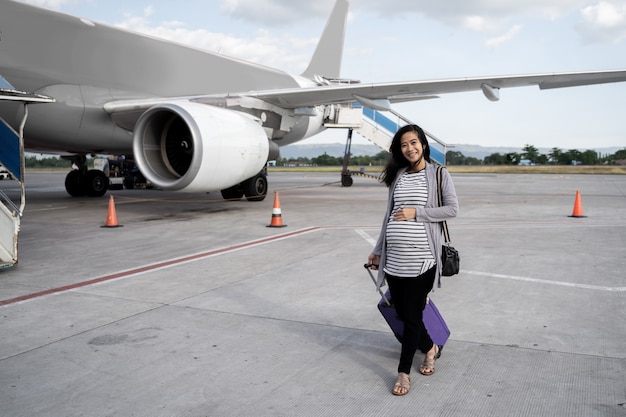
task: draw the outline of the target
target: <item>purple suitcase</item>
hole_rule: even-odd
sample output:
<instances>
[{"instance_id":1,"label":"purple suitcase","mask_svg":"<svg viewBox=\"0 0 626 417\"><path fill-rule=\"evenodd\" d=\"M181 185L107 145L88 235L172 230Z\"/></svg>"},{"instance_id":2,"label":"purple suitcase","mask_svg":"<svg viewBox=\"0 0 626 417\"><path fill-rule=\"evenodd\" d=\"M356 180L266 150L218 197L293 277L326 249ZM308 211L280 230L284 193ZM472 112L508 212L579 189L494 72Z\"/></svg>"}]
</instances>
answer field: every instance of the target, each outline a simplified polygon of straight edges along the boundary
<instances>
[{"instance_id":1,"label":"purple suitcase","mask_svg":"<svg viewBox=\"0 0 626 417\"><path fill-rule=\"evenodd\" d=\"M429 299L423 312L423 321L430 337L434 343L438 345L441 350L450 336L450 332L444 320L436 306L433 300ZM392 330L398 341L402 343L402 338L404 326L403 322L397 315L390 296L389 291L383 293L380 289L381 299L378 304L378 308ZM368 265L365 265L373 281L376 281Z\"/></svg>"}]
</instances>

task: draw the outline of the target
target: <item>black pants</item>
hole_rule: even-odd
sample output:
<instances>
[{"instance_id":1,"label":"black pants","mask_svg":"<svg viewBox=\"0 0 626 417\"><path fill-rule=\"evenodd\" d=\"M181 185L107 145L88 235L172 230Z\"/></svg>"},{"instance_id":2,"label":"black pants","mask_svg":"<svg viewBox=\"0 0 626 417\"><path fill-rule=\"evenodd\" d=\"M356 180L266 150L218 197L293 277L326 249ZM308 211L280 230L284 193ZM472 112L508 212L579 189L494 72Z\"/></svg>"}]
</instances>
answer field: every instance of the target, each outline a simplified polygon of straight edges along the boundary
<instances>
[{"instance_id":1,"label":"black pants","mask_svg":"<svg viewBox=\"0 0 626 417\"><path fill-rule=\"evenodd\" d=\"M418 348L423 353L428 352L433 346L433 342L428 333L423 323L423 311L426 305L426 300L428 293L432 290L436 272L436 266L416 278L398 278L387 274L386 277L392 301L399 317L404 323L404 329L402 346L398 371L403 373L410 374L413 358Z\"/></svg>"}]
</instances>

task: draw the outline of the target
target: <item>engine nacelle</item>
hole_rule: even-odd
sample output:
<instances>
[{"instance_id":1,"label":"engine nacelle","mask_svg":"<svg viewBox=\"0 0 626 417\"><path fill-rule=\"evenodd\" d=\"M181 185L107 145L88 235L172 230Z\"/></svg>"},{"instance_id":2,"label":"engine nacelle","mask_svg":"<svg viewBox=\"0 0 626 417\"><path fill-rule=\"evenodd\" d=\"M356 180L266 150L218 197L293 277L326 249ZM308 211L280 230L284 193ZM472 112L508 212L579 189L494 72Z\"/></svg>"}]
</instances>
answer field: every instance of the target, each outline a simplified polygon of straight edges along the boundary
<instances>
[{"instance_id":1,"label":"engine nacelle","mask_svg":"<svg viewBox=\"0 0 626 417\"><path fill-rule=\"evenodd\" d=\"M250 117L243 113L202 104L184 101L157 105L144 112L138 120L135 128L133 140L133 152L139 168L143 175L156 186L163 189L196 192L218 191L235 185L259 173L267 163L269 148L268 139L262 127Z\"/></svg>"}]
</instances>

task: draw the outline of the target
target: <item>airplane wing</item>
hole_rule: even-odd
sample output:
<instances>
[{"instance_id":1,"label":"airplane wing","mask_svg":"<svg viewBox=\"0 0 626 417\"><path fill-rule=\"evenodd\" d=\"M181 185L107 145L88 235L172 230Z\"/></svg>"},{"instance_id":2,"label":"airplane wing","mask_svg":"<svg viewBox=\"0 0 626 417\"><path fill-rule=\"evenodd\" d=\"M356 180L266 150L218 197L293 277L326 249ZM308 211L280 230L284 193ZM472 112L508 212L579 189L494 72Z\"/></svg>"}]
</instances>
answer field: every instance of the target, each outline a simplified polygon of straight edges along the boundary
<instances>
[{"instance_id":1,"label":"airplane wing","mask_svg":"<svg viewBox=\"0 0 626 417\"><path fill-rule=\"evenodd\" d=\"M154 105L174 99L210 103L216 100L232 97L253 97L283 108L293 109L323 105L357 102L367 107L381 106L385 108L384 101L395 103L435 98L443 94L476 91L481 91L490 100L495 101L499 100L499 89L504 88L537 86L540 90L620 82L626 81L626 70L606 70L600 71L553 73L448 79L402 82L376 83L341 83L308 87L241 92L224 95L202 95L171 98L154 98L143 100L124 100L109 102L103 107L111 114L142 111ZM132 117L126 122L133 124Z\"/></svg>"},{"instance_id":2,"label":"airplane wing","mask_svg":"<svg viewBox=\"0 0 626 417\"><path fill-rule=\"evenodd\" d=\"M255 92L246 94L286 108L292 108L356 101L363 97L370 100L377 100L386 99L393 103L428 98L442 94L475 91L483 91L487 98L494 101L498 100L498 90L502 88L536 86L543 90L548 89L589 85L620 82L626 81L626 70L608 70L602 71L558 73L488 77L465 78L421 81L339 85L333 85L317 87Z\"/></svg>"}]
</instances>

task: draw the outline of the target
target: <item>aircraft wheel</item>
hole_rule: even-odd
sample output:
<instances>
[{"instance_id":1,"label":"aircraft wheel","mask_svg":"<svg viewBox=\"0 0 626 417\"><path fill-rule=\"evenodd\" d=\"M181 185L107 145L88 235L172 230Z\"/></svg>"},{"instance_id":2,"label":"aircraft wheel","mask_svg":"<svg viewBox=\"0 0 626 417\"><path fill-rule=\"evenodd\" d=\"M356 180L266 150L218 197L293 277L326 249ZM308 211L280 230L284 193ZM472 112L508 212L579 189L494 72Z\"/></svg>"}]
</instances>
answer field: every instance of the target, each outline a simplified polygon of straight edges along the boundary
<instances>
[{"instance_id":1,"label":"aircraft wheel","mask_svg":"<svg viewBox=\"0 0 626 417\"><path fill-rule=\"evenodd\" d=\"M353 179L351 175L342 175L341 182L343 187L349 187L353 185Z\"/></svg>"},{"instance_id":2,"label":"aircraft wheel","mask_svg":"<svg viewBox=\"0 0 626 417\"><path fill-rule=\"evenodd\" d=\"M266 175L261 173L247 180L242 183L245 195L248 201L262 201L264 200L268 190L268 183Z\"/></svg>"},{"instance_id":3,"label":"aircraft wheel","mask_svg":"<svg viewBox=\"0 0 626 417\"><path fill-rule=\"evenodd\" d=\"M73 197L80 197L85 195L85 181L86 179L84 174L77 170L71 170L67 175L65 181L65 187L68 194Z\"/></svg>"},{"instance_id":4,"label":"aircraft wheel","mask_svg":"<svg viewBox=\"0 0 626 417\"><path fill-rule=\"evenodd\" d=\"M101 197L105 194L108 189L109 184L109 180L103 172L99 170L89 170L86 175L85 188L86 194L90 197Z\"/></svg>"},{"instance_id":5,"label":"aircraft wheel","mask_svg":"<svg viewBox=\"0 0 626 417\"><path fill-rule=\"evenodd\" d=\"M243 197L244 193L239 184L234 186L227 189L221 190L221 194L224 199L227 200L239 200Z\"/></svg>"}]
</instances>

